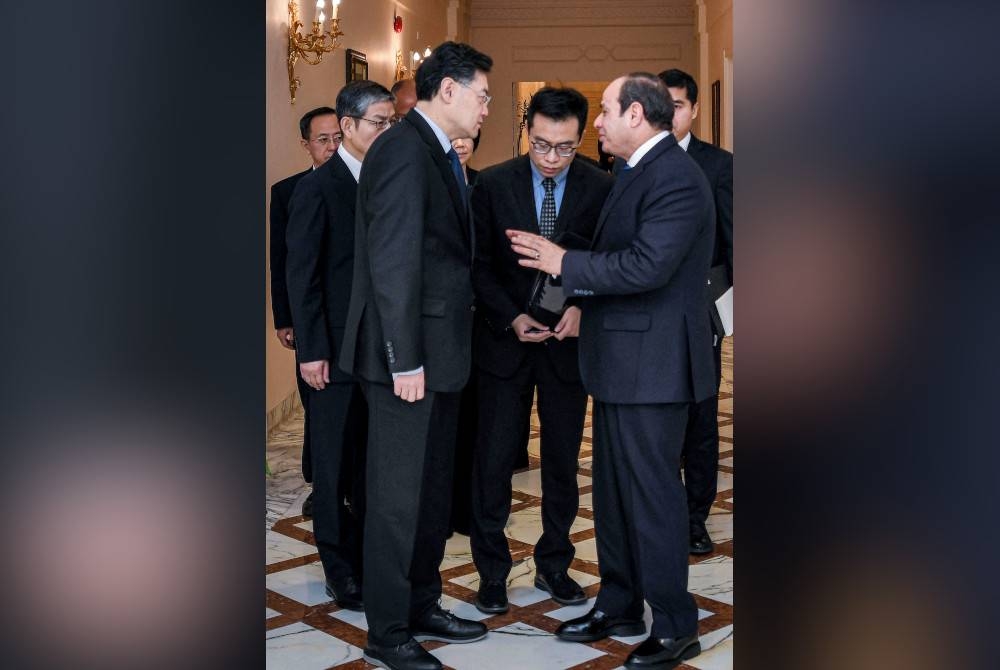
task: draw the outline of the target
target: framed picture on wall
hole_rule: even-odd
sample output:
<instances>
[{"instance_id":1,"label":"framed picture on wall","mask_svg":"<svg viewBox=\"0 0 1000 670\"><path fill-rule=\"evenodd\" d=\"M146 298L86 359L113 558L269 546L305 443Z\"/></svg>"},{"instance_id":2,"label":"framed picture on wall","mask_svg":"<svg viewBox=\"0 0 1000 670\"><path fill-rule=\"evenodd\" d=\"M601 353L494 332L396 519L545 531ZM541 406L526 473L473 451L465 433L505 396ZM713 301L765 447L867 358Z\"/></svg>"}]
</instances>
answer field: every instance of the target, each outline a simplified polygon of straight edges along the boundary
<instances>
[{"instance_id":1,"label":"framed picture on wall","mask_svg":"<svg viewBox=\"0 0 1000 670\"><path fill-rule=\"evenodd\" d=\"M366 56L364 53L351 49L345 49L346 65L346 82L368 79L368 65Z\"/></svg>"}]
</instances>

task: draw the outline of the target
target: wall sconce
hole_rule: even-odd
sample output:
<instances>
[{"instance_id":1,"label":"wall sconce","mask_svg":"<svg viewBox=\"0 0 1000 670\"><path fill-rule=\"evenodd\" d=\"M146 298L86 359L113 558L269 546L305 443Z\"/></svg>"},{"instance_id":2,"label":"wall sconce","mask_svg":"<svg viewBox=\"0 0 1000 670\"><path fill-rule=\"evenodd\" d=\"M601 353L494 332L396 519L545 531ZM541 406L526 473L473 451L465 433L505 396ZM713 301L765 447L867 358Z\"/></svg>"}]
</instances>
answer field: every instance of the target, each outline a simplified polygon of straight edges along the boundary
<instances>
[{"instance_id":1,"label":"wall sconce","mask_svg":"<svg viewBox=\"0 0 1000 670\"><path fill-rule=\"evenodd\" d=\"M412 59L415 65L420 61L421 57L420 53L416 51L412 52Z\"/></svg>"},{"instance_id":2,"label":"wall sconce","mask_svg":"<svg viewBox=\"0 0 1000 670\"><path fill-rule=\"evenodd\" d=\"M432 52L430 46L429 48L429 44L425 49L423 53L423 57L425 58L431 56Z\"/></svg>"},{"instance_id":3,"label":"wall sconce","mask_svg":"<svg viewBox=\"0 0 1000 670\"><path fill-rule=\"evenodd\" d=\"M329 26L325 33L322 26L326 22L325 11L326 0L317 0L315 18L312 23L312 31L303 36L299 31L304 26L299 17L297 0L290 0L288 4L289 16L288 52L287 63L291 104L294 104L297 89L301 82L294 74L294 66L300 57L308 64L315 65L322 61L323 54L331 52L340 46L339 38L345 33L340 31L338 13L340 0L332 0L332 16L329 20Z\"/></svg>"}]
</instances>

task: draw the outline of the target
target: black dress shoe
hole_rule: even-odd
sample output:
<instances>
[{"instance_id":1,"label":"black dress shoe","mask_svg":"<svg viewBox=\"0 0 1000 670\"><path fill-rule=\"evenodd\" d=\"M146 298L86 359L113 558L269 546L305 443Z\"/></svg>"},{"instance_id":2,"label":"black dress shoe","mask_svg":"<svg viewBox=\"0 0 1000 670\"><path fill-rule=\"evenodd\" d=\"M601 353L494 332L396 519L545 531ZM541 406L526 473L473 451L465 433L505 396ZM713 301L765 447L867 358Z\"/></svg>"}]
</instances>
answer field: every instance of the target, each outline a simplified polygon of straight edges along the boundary
<instances>
[{"instance_id":1,"label":"black dress shoe","mask_svg":"<svg viewBox=\"0 0 1000 670\"><path fill-rule=\"evenodd\" d=\"M362 588L360 583L353 575L340 578L326 580L325 590L327 595L333 598L337 605L345 609L356 611L363 611L363 603Z\"/></svg>"},{"instance_id":2,"label":"black dress shoe","mask_svg":"<svg viewBox=\"0 0 1000 670\"><path fill-rule=\"evenodd\" d=\"M556 636L564 640L578 642L587 642L596 641L613 635L628 636L640 635L646 632L645 622L641 618L637 619L621 617L612 617L594 608L584 616L569 620L559 626L556 632Z\"/></svg>"},{"instance_id":3,"label":"black dress shoe","mask_svg":"<svg viewBox=\"0 0 1000 670\"><path fill-rule=\"evenodd\" d=\"M556 602L568 606L582 604L587 600L585 593L578 583L568 576L567 572L555 572L547 575L537 574L534 583L536 588L550 593Z\"/></svg>"},{"instance_id":4,"label":"black dress shoe","mask_svg":"<svg viewBox=\"0 0 1000 670\"><path fill-rule=\"evenodd\" d=\"M365 647L363 655L364 660L373 665L390 670L441 670L443 666L440 661L428 652L415 640L411 639L404 644L396 646L383 646L370 643Z\"/></svg>"},{"instance_id":5,"label":"black dress shoe","mask_svg":"<svg viewBox=\"0 0 1000 670\"><path fill-rule=\"evenodd\" d=\"M507 612L509 606L506 591L506 585L505 581L497 580L482 580L480 585L477 597L474 604L477 609L483 613L492 614Z\"/></svg>"},{"instance_id":6,"label":"black dress shoe","mask_svg":"<svg viewBox=\"0 0 1000 670\"><path fill-rule=\"evenodd\" d=\"M650 637L637 647L628 657L625 663L625 668L630 668L647 670L673 668L681 662L694 658L702 651L697 633L690 636L675 638L658 638Z\"/></svg>"},{"instance_id":7,"label":"black dress shoe","mask_svg":"<svg viewBox=\"0 0 1000 670\"><path fill-rule=\"evenodd\" d=\"M711 553L714 547L713 543L704 525L692 526L690 530L690 544L689 553L693 555L702 555Z\"/></svg>"},{"instance_id":8,"label":"black dress shoe","mask_svg":"<svg viewBox=\"0 0 1000 670\"><path fill-rule=\"evenodd\" d=\"M312 490L304 501L303 501L301 513L303 517L308 518L312 518L313 504L313 493Z\"/></svg>"},{"instance_id":9,"label":"black dress shoe","mask_svg":"<svg viewBox=\"0 0 1000 670\"><path fill-rule=\"evenodd\" d=\"M433 640L452 643L466 643L473 642L483 639L487 633L487 627L481 623L460 618L438 606L434 606L418 621L411 624L411 631L414 639L421 641Z\"/></svg>"}]
</instances>

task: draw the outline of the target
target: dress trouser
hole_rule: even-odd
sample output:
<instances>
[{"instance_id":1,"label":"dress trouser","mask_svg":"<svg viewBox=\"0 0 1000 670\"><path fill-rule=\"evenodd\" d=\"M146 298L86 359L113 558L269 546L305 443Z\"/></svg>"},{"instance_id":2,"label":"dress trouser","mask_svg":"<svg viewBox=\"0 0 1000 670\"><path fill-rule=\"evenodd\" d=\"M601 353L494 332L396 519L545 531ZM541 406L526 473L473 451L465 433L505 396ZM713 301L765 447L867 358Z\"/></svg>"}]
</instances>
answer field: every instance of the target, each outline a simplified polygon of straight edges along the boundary
<instances>
[{"instance_id":1,"label":"dress trouser","mask_svg":"<svg viewBox=\"0 0 1000 670\"><path fill-rule=\"evenodd\" d=\"M427 392L423 400L411 404L395 396L390 385L362 382L369 408L369 437L367 457L367 497L364 542L364 604L369 630L369 642L381 645L399 645L409 640L411 624L437 603L441 594L440 567L448 534L456 427L460 393Z\"/></svg>"},{"instance_id":2,"label":"dress trouser","mask_svg":"<svg viewBox=\"0 0 1000 670\"><path fill-rule=\"evenodd\" d=\"M298 363L295 363L295 369L296 381L301 403L303 407L303 433L302 456L301 461L303 478L305 482L311 484L313 480L312 469L312 460L310 450L310 393L313 389L302 378Z\"/></svg>"},{"instance_id":3,"label":"dress trouser","mask_svg":"<svg viewBox=\"0 0 1000 670\"><path fill-rule=\"evenodd\" d=\"M719 449L718 412L718 390L721 384L721 360L722 338L717 337L713 350L716 367L716 394L698 403L691 403L682 453L685 486L688 500L689 523L692 528L699 528L704 526L717 493Z\"/></svg>"},{"instance_id":4,"label":"dress trouser","mask_svg":"<svg viewBox=\"0 0 1000 670\"><path fill-rule=\"evenodd\" d=\"M644 599L649 602L653 615L652 636L661 638L690 635L697 631L697 609L693 598L687 591L688 569L688 515L684 489L677 475L680 455L690 403L643 405L609 404L595 401L593 479L595 528L601 584L595 607L609 615L642 618Z\"/></svg>"},{"instance_id":5,"label":"dress trouser","mask_svg":"<svg viewBox=\"0 0 1000 670\"><path fill-rule=\"evenodd\" d=\"M363 489L357 490L358 475L363 467L366 436L367 410L365 401L357 382L328 384L323 390L310 389L309 398L312 419L310 456L312 460L313 488L313 519L314 535L326 577L331 579L354 575L360 577L362 573L362 547L364 507Z\"/></svg>"},{"instance_id":6,"label":"dress trouser","mask_svg":"<svg viewBox=\"0 0 1000 670\"><path fill-rule=\"evenodd\" d=\"M569 531L578 511L579 497L577 479L578 459L586 412L587 395L580 382L566 382L559 378L543 345L527 345L530 350L521 365L510 378L502 378L479 370L479 428L473 467L471 548L478 571L483 579L504 580L511 570L512 561L504 529L510 514L512 486L511 481L519 451L523 448L523 431L529 425L533 391L537 386L539 419L541 425L542 535L535 547L534 554L537 571L543 574L567 570L576 551L569 539Z\"/></svg>"}]
</instances>

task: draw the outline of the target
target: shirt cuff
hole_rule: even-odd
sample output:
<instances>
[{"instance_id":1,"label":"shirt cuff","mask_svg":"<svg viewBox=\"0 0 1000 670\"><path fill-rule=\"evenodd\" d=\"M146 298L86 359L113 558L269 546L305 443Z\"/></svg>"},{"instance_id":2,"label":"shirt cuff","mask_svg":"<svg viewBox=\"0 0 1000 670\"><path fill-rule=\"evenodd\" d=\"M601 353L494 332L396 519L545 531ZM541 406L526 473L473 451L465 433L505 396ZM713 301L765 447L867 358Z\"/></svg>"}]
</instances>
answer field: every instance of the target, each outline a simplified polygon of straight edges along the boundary
<instances>
[{"instance_id":1,"label":"shirt cuff","mask_svg":"<svg viewBox=\"0 0 1000 670\"><path fill-rule=\"evenodd\" d=\"M392 379L394 380L400 376L408 376L418 374L423 372L423 365L418 368L410 371L392 373Z\"/></svg>"}]
</instances>

